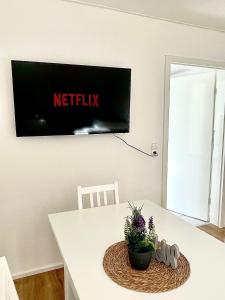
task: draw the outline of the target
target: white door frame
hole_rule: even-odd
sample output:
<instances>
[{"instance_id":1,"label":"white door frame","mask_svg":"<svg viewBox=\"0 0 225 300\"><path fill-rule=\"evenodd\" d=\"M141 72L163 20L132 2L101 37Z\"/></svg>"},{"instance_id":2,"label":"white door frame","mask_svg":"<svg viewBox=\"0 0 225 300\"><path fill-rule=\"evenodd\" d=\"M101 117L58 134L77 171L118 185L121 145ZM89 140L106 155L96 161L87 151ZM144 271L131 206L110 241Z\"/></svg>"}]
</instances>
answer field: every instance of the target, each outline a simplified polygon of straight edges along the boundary
<instances>
[{"instance_id":1,"label":"white door frame","mask_svg":"<svg viewBox=\"0 0 225 300\"><path fill-rule=\"evenodd\" d=\"M170 68L171 64L187 65L191 66L202 67L217 69L225 69L225 62L220 62L210 61L198 59L179 57L173 56L165 56L165 68L164 99L164 113L163 136L163 151L162 174L162 197L161 201L162 207L167 208L167 179L168 157L168 141L169 119L170 97ZM219 217L218 226L223 227L225 223L225 220L222 220L221 215L222 217L222 206L225 210L225 199L222 198L223 188L221 185L221 194L219 208ZM221 182L223 182L224 165L225 159L225 151L223 151L222 170L222 175Z\"/></svg>"}]
</instances>

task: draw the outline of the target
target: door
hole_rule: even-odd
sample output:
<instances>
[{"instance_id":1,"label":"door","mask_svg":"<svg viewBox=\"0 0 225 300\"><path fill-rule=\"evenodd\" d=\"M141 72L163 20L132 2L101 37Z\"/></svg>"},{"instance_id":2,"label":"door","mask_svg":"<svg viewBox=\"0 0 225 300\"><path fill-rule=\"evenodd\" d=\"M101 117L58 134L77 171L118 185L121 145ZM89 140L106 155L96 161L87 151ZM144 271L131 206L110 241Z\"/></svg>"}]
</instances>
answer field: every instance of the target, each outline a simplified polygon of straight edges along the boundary
<instances>
[{"instance_id":1,"label":"door","mask_svg":"<svg viewBox=\"0 0 225 300\"><path fill-rule=\"evenodd\" d=\"M211 189L211 194L210 217L210 223L220 227L224 227L224 222L223 224L221 217L224 210L222 207L222 203L223 193L222 195L223 182L222 182L224 171L224 157L223 159L224 151L224 126L225 104L225 70L216 70L216 91L217 89L215 105L214 130L214 145L212 159Z\"/></svg>"},{"instance_id":2,"label":"door","mask_svg":"<svg viewBox=\"0 0 225 300\"><path fill-rule=\"evenodd\" d=\"M173 211L189 216L203 220L208 222L209 212L210 178L211 174L212 143L213 131L214 107L215 72L210 70L203 73L197 73L185 75L171 76L170 85L169 131L168 142L167 196L167 208Z\"/></svg>"}]
</instances>

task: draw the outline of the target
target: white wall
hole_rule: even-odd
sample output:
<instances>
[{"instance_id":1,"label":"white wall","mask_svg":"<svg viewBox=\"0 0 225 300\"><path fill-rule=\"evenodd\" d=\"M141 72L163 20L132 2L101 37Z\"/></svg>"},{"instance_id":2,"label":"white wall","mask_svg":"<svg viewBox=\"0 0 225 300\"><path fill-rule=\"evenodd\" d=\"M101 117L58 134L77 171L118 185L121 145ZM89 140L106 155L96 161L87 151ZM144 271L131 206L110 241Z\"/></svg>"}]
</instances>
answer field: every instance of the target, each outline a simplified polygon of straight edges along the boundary
<instances>
[{"instance_id":1,"label":"white wall","mask_svg":"<svg viewBox=\"0 0 225 300\"><path fill-rule=\"evenodd\" d=\"M161 152L163 133L164 69L165 55L171 55L221 61L225 61L225 35L221 33L155 20L92 7L88 7L64 1L48 0L31 1L27 0L0 1L0 177L0 255L6 255L13 273L22 272L60 261L60 257L47 220L47 214L60 211L74 209L76 200L75 187L79 184L84 185L106 183L115 179L119 181L120 196L123 201L144 198L148 198L158 203L161 201L161 191L162 161ZM110 135L75 137L51 137L15 138L15 132L10 59L42 61L127 67L132 67L131 126L131 133L124 136L132 143L148 152L152 140L159 142L160 154L157 159L148 158L128 148Z\"/></svg>"}]
</instances>

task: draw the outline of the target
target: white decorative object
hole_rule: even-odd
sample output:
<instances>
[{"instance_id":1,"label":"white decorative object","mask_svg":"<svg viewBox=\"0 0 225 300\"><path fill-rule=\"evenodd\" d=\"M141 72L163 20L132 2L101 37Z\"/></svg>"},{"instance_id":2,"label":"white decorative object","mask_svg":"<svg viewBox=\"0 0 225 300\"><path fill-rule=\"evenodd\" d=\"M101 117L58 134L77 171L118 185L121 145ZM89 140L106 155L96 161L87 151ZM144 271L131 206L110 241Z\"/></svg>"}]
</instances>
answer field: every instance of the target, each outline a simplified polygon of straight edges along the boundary
<instances>
[{"instance_id":1,"label":"white decorative object","mask_svg":"<svg viewBox=\"0 0 225 300\"><path fill-rule=\"evenodd\" d=\"M160 247L156 250L155 255L155 259L156 259L160 262L162 262L166 264L167 266L171 265L172 268L175 269L177 268L178 264L177 260L180 256L180 252L178 246L175 244L171 246L167 244L166 245L166 240L162 239ZM158 240L158 237L157 238Z\"/></svg>"}]
</instances>

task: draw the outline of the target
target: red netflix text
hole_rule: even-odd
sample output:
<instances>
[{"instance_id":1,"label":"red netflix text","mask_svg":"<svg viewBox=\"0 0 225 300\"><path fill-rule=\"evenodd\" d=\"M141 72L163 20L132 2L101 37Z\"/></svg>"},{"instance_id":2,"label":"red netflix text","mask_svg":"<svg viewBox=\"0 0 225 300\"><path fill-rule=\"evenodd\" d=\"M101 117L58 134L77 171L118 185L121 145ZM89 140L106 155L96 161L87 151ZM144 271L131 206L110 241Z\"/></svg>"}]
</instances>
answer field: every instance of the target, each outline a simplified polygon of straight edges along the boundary
<instances>
[{"instance_id":1,"label":"red netflix text","mask_svg":"<svg viewBox=\"0 0 225 300\"><path fill-rule=\"evenodd\" d=\"M54 107L58 107L75 106L84 106L95 107L99 107L99 94L85 94L65 93L54 93L53 95L53 99Z\"/></svg>"}]
</instances>

